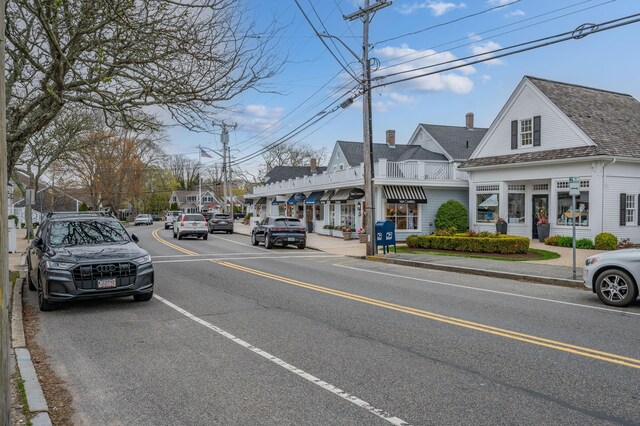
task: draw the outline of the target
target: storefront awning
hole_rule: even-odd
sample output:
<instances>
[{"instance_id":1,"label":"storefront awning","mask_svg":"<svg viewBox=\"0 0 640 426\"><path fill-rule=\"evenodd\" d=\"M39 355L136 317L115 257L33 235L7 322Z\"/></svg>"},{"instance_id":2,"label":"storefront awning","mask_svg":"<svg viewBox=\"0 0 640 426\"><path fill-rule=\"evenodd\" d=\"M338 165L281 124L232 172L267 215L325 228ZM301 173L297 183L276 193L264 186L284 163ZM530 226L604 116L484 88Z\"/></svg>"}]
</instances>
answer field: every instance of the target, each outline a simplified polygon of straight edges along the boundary
<instances>
[{"instance_id":1,"label":"storefront awning","mask_svg":"<svg viewBox=\"0 0 640 426\"><path fill-rule=\"evenodd\" d=\"M248 198L246 199L245 200L245 204L248 205L253 205L254 201L254 199Z\"/></svg>"},{"instance_id":2,"label":"storefront awning","mask_svg":"<svg viewBox=\"0 0 640 426\"><path fill-rule=\"evenodd\" d=\"M255 203L256 207L258 205L266 205L266 197L263 197L259 198L257 202Z\"/></svg>"},{"instance_id":3,"label":"storefront awning","mask_svg":"<svg viewBox=\"0 0 640 426\"><path fill-rule=\"evenodd\" d=\"M346 203L349 199L349 195L351 191L351 189L339 189L341 190L337 190L331 198L331 203L336 204L342 204Z\"/></svg>"},{"instance_id":4,"label":"storefront awning","mask_svg":"<svg viewBox=\"0 0 640 426\"><path fill-rule=\"evenodd\" d=\"M324 193L324 194L320 199L320 203L323 204L324 204L328 203L331 197L334 193L334 191L333 190L329 190Z\"/></svg>"},{"instance_id":5,"label":"storefront awning","mask_svg":"<svg viewBox=\"0 0 640 426\"><path fill-rule=\"evenodd\" d=\"M305 203L306 204L314 204L318 202L323 195L324 193L324 191L316 191L318 192L313 192L306 198Z\"/></svg>"},{"instance_id":6,"label":"storefront awning","mask_svg":"<svg viewBox=\"0 0 640 426\"><path fill-rule=\"evenodd\" d=\"M422 187L404 186L384 186L385 195L387 202L396 203L427 203L427 199Z\"/></svg>"},{"instance_id":7,"label":"storefront awning","mask_svg":"<svg viewBox=\"0 0 640 426\"><path fill-rule=\"evenodd\" d=\"M295 198L295 195L292 195L286 202L287 205L295 205L297 202Z\"/></svg>"},{"instance_id":8,"label":"storefront awning","mask_svg":"<svg viewBox=\"0 0 640 426\"><path fill-rule=\"evenodd\" d=\"M274 205L284 204L286 202L281 200L275 199L274 199L271 204Z\"/></svg>"}]
</instances>

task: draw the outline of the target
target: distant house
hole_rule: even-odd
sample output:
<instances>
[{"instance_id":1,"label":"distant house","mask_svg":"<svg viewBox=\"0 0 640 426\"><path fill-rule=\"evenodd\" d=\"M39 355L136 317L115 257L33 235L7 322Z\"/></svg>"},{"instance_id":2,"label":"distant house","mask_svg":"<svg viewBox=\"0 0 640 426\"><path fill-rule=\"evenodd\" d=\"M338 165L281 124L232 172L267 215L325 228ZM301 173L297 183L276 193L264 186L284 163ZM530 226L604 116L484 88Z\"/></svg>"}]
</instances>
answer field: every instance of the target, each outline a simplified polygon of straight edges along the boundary
<instances>
[{"instance_id":1,"label":"distant house","mask_svg":"<svg viewBox=\"0 0 640 426\"><path fill-rule=\"evenodd\" d=\"M551 235L571 235L572 225L576 225L578 238L593 238L599 233L606 231L640 244L640 103L630 95L525 76L505 104L479 145L460 169L469 172L469 202L471 225L474 229L494 231L497 217L507 218L508 233L537 238L536 214L548 215ZM579 178L579 193L574 211L569 190L569 178Z\"/></svg>"},{"instance_id":2,"label":"distant house","mask_svg":"<svg viewBox=\"0 0 640 426\"><path fill-rule=\"evenodd\" d=\"M208 185L203 185L201 190L190 191L182 190L174 190L169 199L169 208L173 203L178 203L178 208L186 213L193 213L198 211L199 197L202 197L201 205L203 211L208 210L221 209L222 203L214 194L213 188Z\"/></svg>"},{"instance_id":3,"label":"distant house","mask_svg":"<svg viewBox=\"0 0 640 426\"><path fill-rule=\"evenodd\" d=\"M468 201L468 189L467 174L457 170L457 166L467 159L477 146L488 129L474 128L474 115L469 113L466 118L465 126L452 126L420 124L413 133L407 144L395 144L395 130L386 131L386 143L373 143L375 220L389 220L394 223L398 239L402 240L412 234L428 234L434 231L435 214L441 204L450 199L455 199L466 205ZM323 234L325 226L347 226L357 229L363 225L364 205L364 194L363 142L336 141L326 170L314 169L313 164L308 168L284 167L272 170L263 186L256 186L250 196L254 201L254 208L258 215L277 214L302 218L311 223L307 228Z\"/></svg>"}]
</instances>

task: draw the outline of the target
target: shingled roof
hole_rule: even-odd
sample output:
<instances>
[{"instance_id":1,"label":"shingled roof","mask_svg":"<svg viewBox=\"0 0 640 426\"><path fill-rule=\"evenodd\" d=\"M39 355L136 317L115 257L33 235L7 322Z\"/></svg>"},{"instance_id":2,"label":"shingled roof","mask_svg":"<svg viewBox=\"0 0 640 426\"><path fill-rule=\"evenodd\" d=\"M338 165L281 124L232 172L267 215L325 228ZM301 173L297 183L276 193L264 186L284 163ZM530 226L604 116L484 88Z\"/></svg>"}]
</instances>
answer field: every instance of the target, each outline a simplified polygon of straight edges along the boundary
<instances>
[{"instance_id":1,"label":"shingled roof","mask_svg":"<svg viewBox=\"0 0 640 426\"><path fill-rule=\"evenodd\" d=\"M307 166L276 166L270 171L265 175L265 182L269 183L287 180L305 176L311 176L312 174L311 167ZM316 169L316 173L319 174L326 170L326 167L322 167L318 166Z\"/></svg>"},{"instance_id":2,"label":"shingled roof","mask_svg":"<svg viewBox=\"0 0 640 426\"><path fill-rule=\"evenodd\" d=\"M442 154L429 151L424 149L420 146L416 145L395 145L393 148L386 144L373 143L373 151L374 161L383 158L393 162L398 162L410 160L448 161L448 159ZM363 162L363 142L357 142L339 141L337 142L341 149L349 166L357 166Z\"/></svg>"},{"instance_id":3,"label":"shingled roof","mask_svg":"<svg viewBox=\"0 0 640 426\"><path fill-rule=\"evenodd\" d=\"M454 160L467 160L473 151L478 145L488 130L487 128L474 128L470 129L465 126L453 126L426 124L420 124Z\"/></svg>"},{"instance_id":4,"label":"shingled roof","mask_svg":"<svg viewBox=\"0 0 640 426\"><path fill-rule=\"evenodd\" d=\"M640 102L630 95L565 83L557 82L529 76L524 76L551 101L595 143L596 147L588 147L554 150L472 159L462 164L460 168L465 168L580 157L609 156L640 158Z\"/></svg>"}]
</instances>

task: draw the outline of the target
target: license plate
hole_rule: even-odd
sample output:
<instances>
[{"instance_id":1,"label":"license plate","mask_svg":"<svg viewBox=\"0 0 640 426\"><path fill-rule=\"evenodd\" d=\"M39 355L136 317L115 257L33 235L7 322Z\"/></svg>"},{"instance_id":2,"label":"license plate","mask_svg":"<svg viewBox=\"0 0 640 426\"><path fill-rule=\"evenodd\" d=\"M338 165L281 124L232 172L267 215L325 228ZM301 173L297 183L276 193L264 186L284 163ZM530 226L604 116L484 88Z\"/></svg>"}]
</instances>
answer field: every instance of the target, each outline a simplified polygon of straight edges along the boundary
<instances>
[{"instance_id":1,"label":"license plate","mask_svg":"<svg viewBox=\"0 0 640 426\"><path fill-rule=\"evenodd\" d=\"M295 237L288 237L287 240L290 241L294 241L296 240Z\"/></svg>"},{"instance_id":2,"label":"license plate","mask_svg":"<svg viewBox=\"0 0 640 426\"><path fill-rule=\"evenodd\" d=\"M196 228L198 226L197 223L192 223L192 228Z\"/></svg>"},{"instance_id":3,"label":"license plate","mask_svg":"<svg viewBox=\"0 0 640 426\"><path fill-rule=\"evenodd\" d=\"M116 279L114 278L111 278L107 279L99 279L97 280L97 284L99 289L109 288L113 288L116 287Z\"/></svg>"},{"instance_id":4,"label":"license plate","mask_svg":"<svg viewBox=\"0 0 640 426\"><path fill-rule=\"evenodd\" d=\"M225 221L220 221L219 224L227 224L227 222Z\"/></svg>"}]
</instances>

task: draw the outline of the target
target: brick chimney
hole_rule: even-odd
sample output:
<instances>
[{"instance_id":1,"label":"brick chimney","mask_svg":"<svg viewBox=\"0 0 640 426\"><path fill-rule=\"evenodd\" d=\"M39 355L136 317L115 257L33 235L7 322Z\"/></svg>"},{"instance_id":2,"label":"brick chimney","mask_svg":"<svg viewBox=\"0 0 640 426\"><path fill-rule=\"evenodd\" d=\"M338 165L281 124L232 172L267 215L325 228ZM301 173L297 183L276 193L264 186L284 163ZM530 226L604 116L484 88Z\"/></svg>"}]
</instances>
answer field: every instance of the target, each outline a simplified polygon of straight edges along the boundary
<instances>
[{"instance_id":1,"label":"brick chimney","mask_svg":"<svg viewBox=\"0 0 640 426\"><path fill-rule=\"evenodd\" d=\"M311 158L310 161L310 165L311 173L313 174L317 174L317 159L315 158Z\"/></svg>"},{"instance_id":2,"label":"brick chimney","mask_svg":"<svg viewBox=\"0 0 640 426\"><path fill-rule=\"evenodd\" d=\"M474 115L472 112L468 112L465 117L466 121L466 128L472 130L474 127Z\"/></svg>"},{"instance_id":3,"label":"brick chimney","mask_svg":"<svg viewBox=\"0 0 640 426\"><path fill-rule=\"evenodd\" d=\"M395 147L395 130L387 130L386 133L386 142L389 147Z\"/></svg>"}]
</instances>

